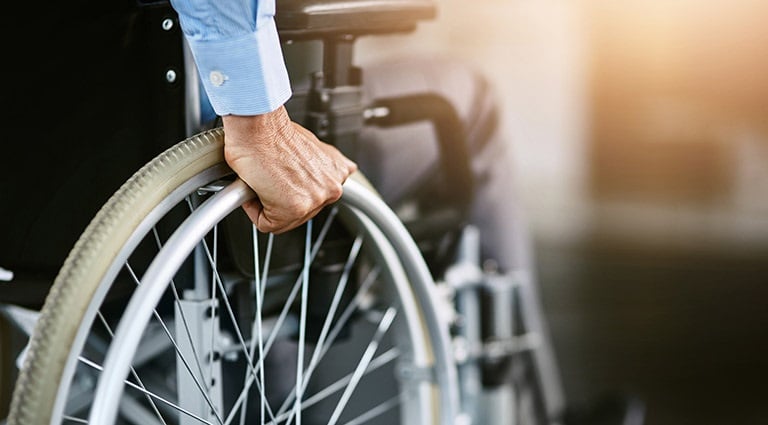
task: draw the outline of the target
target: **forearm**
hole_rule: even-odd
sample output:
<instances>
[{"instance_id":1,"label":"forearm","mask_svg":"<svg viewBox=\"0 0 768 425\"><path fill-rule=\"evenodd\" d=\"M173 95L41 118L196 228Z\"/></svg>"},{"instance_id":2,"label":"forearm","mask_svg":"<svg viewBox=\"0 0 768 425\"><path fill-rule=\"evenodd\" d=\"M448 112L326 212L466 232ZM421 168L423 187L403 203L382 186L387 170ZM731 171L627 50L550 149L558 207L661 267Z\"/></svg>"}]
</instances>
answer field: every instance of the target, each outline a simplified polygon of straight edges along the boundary
<instances>
[{"instance_id":1,"label":"forearm","mask_svg":"<svg viewBox=\"0 0 768 425\"><path fill-rule=\"evenodd\" d=\"M286 102L291 95L291 89L274 20L275 10L275 0L214 1L210 0L171 0L173 7L177 11L184 35L195 59L203 86L217 115L256 115L273 111Z\"/></svg>"},{"instance_id":2,"label":"forearm","mask_svg":"<svg viewBox=\"0 0 768 425\"><path fill-rule=\"evenodd\" d=\"M283 105L291 93L274 19L274 0L172 0L172 4L179 14L182 29L194 55L205 90L216 113L222 116L225 136L224 153L227 163L258 195L242 207L260 231L278 233L290 230L307 221L327 205L340 199L343 181L356 170L356 165L343 156L336 148L320 141L308 130L291 121Z\"/></svg>"}]
</instances>

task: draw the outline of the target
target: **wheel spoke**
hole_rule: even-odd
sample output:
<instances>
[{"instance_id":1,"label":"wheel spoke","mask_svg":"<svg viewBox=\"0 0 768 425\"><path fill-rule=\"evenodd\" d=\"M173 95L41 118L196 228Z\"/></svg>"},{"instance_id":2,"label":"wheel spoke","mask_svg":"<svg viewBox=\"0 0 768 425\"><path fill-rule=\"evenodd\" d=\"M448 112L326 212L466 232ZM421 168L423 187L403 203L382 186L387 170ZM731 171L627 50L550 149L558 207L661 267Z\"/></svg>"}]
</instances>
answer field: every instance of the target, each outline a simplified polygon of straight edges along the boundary
<instances>
[{"instance_id":1,"label":"wheel spoke","mask_svg":"<svg viewBox=\"0 0 768 425\"><path fill-rule=\"evenodd\" d=\"M347 323L349 319L359 306L368 289L378 276L378 269L371 269L368 274L358 289L355 296L339 317L336 323L328 334L327 340L324 345L318 344L310 364L306 371L307 379L311 377L315 369L336 340L336 338ZM293 401L293 397L297 394L292 390L289 398L285 400L277 414L278 417L285 413L288 408ZM307 387L306 382L301 392L302 396Z\"/></svg>"},{"instance_id":2,"label":"wheel spoke","mask_svg":"<svg viewBox=\"0 0 768 425\"><path fill-rule=\"evenodd\" d=\"M180 412L204 424L213 425L213 424L186 410L174 403L125 379L124 381L125 385L138 391ZM84 364L102 373L103 370L102 366L80 355L77 359ZM223 422L219 421L220 425Z\"/></svg>"},{"instance_id":3,"label":"wheel spoke","mask_svg":"<svg viewBox=\"0 0 768 425\"><path fill-rule=\"evenodd\" d=\"M335 425L339 419L351 396L363 375L368 365L372 359L378 347L380 341L391 325L396 315L396 310L390 306L384 314L372 339L368 345L350 380L327 425Z\"/></svg>"},{"instance_id":4,"label":"wheel spoke","mask_svg":"<svg viewBox=\"0 0 768 425\"><path fill-rule=\"evenodd\" d=\"M213 231L213 258L211 276L210 303L211 301L209 319L211 324L211 328L210 332L211 338L209 347L215 347L215 334L216 336L215 321L216 309L217 305L215 301L217 296L216 290L217 286L215 283L215 278L218 268L217 264L218 242L218 225L215 225ZM212 348L208 354L209 370L209 377L213 376L214 360L214 351Z\"/></svg>"},{"instance_id":5,"label":"wheel spoke","mask_svg":"<svg viewBox=\"0 0 768 425\"><path fill-rule=\"evenodd\" d=\"M263 275L261 279L262 284L261 289L261 296L262 302L264 298L266 286L273 248L274 238L274 234L270 233L268 236L267 246L266 249L263 270Z\"/></svg>"},{"instance_id":6,"label":"wheel spoke","mask_svg":"<svg viewBox=\"0 0 768 425\"><path fill-rule=\"evenodd\" d=\"M165 425L167 424L154 401L151 397L147 395L146 398L151 405L152 409L159 419L162 424ZM101 312L102 311L98 311L97 315L110 337L114 339L114 333ZM132 375L142 389L147 389L133 366L131 366L130 369Z\"/></svg>"},{"instance_id":7,"label":"wheel spoke","mask_svg":"<svg viewBox=\"0 0 768 425\"><path fill-rule=\"evenodd\" d=\"M214 270L214 278L219 288L224 305L234 329L242 352L246 359L248 372L256 380L258 380L258 372L254 366L254 363L248 349L234 313L229 297L218 270ZM212 262L211 253L205 240L201 240L204 250L209 262ZM267 412L271 418L275 418L269 403L265 403L265 407ZM258 381L256 381L257 390L263 395L263 391ZM234 406L230 415L231 416L236 409Z\"/></svg>"},{"instance_id":8,"label":"wheel spoke","mask_svg":"<svg viewBox=\"0 0 768 425\"><path fill-rule=\"evenodd\" d=\"M272 233L269 237L269 243L265 257L264 276L262 279L260 271L259 261L258 232L256 226L251 224L253 248L254 272L254 291L256 302L256 310L252 327L252 332L249 351L252 358L257 347L259 357L257 368L259 372L259 378L261 391L260 396L260 423L263 425L265 420L265 409L266 401L264 375L263 360L264 351L263 340L262 315L262 306L264 293L262 289L266 284L266 276L271 249ZM240 420L240 425L245 425L249 390L245 389L246 398L242 406ZM243 388L249 388L247 381L249 375L245 375ZM258 333L257 338L253 337Z\"/></svg>"},{"instance_id":9,"label":"wheel spoke","mask_svg":"<svg viewBox=\"0 0 768 425\"><path fill-rule=\"evenodd\" d=\"M361 415L345 423L344 425L359 425L369 421L378 416L385 413L390 410L398 406L401 402L402 395L398 395L378 405Z\"/></svg>"},{"instance_id":10,"label":"wheel spoke","mask_svg":"<svg viewBox=\"0 0 768 425\"><path fill-rule=\"evenodd\" d=\"M313 395L305 399L302 405L304 410L324 400L333 394L344 389L353 377L353 372L339 379ZM363 374L370 373L382 367L395 360L401 355L397 348L391 348L372 360ZM293 415L293 410L277 416L277 420L265 425L275 425L281 422L291 420Z\"/></svg>"},{"instance_id":11,"label":"wheel spoke","mask_svg":"<svg viewBox=\"0 0 768 425\"><path fill-rule=\"evenodd\" d=\"M216 417L217 421L223 425L223 421L214 403L210 398L208 391L199 381L188 362L164 321L156 309L153 309L153 314L156 319L173 345L176 353L195 384ZM128 263L126 261L125 265L134 279L137 280L137 277ZM192 343L191 335L188 335L191 344L194 348L194 343ZM202 377L202 368L199 366L199 370ZM138 280L136 284L140 284ZM198 360L197 364L200 366ZM176 302L178 303L178 298Z\"/></svg>"},{"instance_id":12,"label":"wheel spoke","mask_svg":"<svg viewBox=\"0 0 768 425\"><path fill-rule=\"evenodd\" d=\"M304 357L307 321L307 308L309 279L310 255L312 220L307 223L304 265L302 272L302 289L299 325L299 335L296 378L296 400L294 406L296 413L296 424L301 425L301 397L300 390L303 386Z\"/></svg>"},{"instance_id":13,"label":"wheel spoke","mask_svg":"<svg viewBox=\"0 0 768 425\"><path fill-rule=\"evenodd\" d=\"M125 421L133 425L162 425L148 409L135 398L131 397L122 397L119 402L118 411L122 416ZM145 394L144 397L148 397Z\"/></svg>"},{"instance_id":14,"label":"wheel spoke","mask_svg":"<svg viewBox=\"0 0 768 425\"><path fill-rule=\"evenodd\" d=\"M191 331L183 308L181 308L181 302L178 290L176 285L174 279L171 279L170 284L176 305L178 311L179 311L183 326L192 351L195 363L201 378L205 377L202 366L200 362L200 357L197 351L196 346L193 340ZM158 250L162 250L163 244L155 226L152 230ZM210 390L205 379L203 379L201 384L207 394ZM131 273L137 285L140 285L140 282L132 270ZM155 310L155 316L162 322L159 315ZM187 196L187 199L191 206L191 202Z\"/></svg>"},{"instance_id":15,"label":"wheel spoke","mask_svg":"<svg viewBox=\"0 0 768 425\"><path fill-rule=\"evenodd\" d=\"M302 278L301 274L295 281L283 307L268 337L264 347L264 356L268 355L274 342L279 334L278 330L280 329L288 316L289 310L301 287ZM337 207L334 207L325 221L312 248L309 261L313 261L324 241L338 211ZM236 400L229 415L225 421L225 425L230 425L236 412L245 401L246 393L251 385L254 383L256 378L254 374L249 374L247 384ZM271 424L275 422L273 416Z\"/></svg>"},{"instance_id":16,"label":"wheel spoke","mask_svg":"<svg viewBox=\"0 0 768 425\"><path fill-rule=\"evenodd\" d=\"M325 347L326 339L343 294L350 274L353 266L362 246L362 237L358 236L355 240L349 254L335 291L333 299L316 344L316 348L313 354L308 370L314 370ZM310 376L310 372L306 372L307 377L304 385L298 393L300 398L306 388Z\"/></svg>"}]
</instances>

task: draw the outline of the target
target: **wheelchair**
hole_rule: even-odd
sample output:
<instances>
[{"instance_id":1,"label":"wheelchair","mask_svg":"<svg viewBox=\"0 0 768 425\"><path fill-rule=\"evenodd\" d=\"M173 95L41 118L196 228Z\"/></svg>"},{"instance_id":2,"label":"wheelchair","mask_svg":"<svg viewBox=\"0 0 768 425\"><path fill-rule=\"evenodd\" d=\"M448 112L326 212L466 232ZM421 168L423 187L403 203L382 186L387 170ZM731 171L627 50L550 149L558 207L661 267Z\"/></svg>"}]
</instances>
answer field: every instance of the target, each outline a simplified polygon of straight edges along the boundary
<instances>
[{"instance_id":1,"label":"wheelchair","mask_svg":"<svg viewBox=\"0 0 768 425\"><path fill-rule=\"evenodd\" d=\"M463 118L448 90L404 90L382 77L407 66L369 72L354 65L352 48L359 37L412 32L421 21L436 17L436 5L426 0L341 0L336 2L279 0L277 22L295 91L287 106L290 116L358 162L362 171L345 183L343 199L297 230L278 235L258 233L238 206L256 196L223 162L223 133L216 119L206 119L199 83L172 9L163 1L127 1L114 5L89 4L79 17L113 16L111 36L95 40L93 31L107 24L96 21L86 28L70 28L97 48L120 45L123 51L98 60L105 67L84 72L91 86L78 103L88 105L43 131L59 136L43 147L55 162L21 187L4 187L2 212L7 242L0 253L0 265L14 271L13 281L0 287L1 310L10 324L24 329L22 317L33 317L34 329L20 353L2 349L3 372L15 360L19 365L7 424L320 424L564 424L567 412L557 369L530 270L500 266L484 254L484 234L472 222L472 204L485 177L472 162L497 124L493 106L482 102L489 89L470 77L483 115ZM433 158L407 162L412 179L392 179L393 171L378 162L398 139L406 139L408 148L431 142ZM25 157L12 149L9 159ZM18 166L4 168L19 176ZM473 133L478 146L466 143Z\"/></svg>"}]
</instances>

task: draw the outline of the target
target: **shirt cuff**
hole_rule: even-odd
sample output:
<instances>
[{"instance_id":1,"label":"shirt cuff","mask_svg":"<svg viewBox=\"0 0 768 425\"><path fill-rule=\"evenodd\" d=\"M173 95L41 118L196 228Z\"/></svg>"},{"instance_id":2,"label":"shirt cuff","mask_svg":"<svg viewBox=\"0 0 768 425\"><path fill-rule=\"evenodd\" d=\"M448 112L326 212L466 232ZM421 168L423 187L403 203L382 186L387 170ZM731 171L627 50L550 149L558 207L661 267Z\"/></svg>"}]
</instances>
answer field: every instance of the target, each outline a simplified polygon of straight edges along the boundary
<instances>
[{"instance_id":1,"label":"shirt cuff","mask_svg":"<svg viewBox=\"0 0 768 425\"><path fill-rule=\"evenodd\" d=\"M236 39L218 40L199 40L187 39L197 65L201 80L213 108L218 115L256 115L270 112L282 105L289 99L292 93L277 31L274 20L260 26L257 31Z\"/></svg>"}]
</instances>

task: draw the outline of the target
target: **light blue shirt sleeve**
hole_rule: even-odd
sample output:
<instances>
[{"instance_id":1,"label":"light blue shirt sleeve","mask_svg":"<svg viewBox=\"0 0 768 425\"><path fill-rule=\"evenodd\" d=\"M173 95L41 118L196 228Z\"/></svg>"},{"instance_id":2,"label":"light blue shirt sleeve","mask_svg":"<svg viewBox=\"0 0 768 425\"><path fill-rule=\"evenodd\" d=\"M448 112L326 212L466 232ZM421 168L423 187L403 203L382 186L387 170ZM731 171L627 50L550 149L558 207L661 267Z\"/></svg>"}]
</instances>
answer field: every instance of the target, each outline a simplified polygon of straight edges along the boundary
<instances>
[{"instance_id":1,"label":"light blue shirt sleeve","mask_svg":"<svg viewBox=\"0 0 768 425\"><path fill-rule=\"evenodd\" d=\"M220 115L254 115L266 113L274 110L286 102L291 95L291 88L283 57L275 21L275 0L171 0L171 4L178 14L181 27L195 59L203 86L215 112Z\"/></svg>"}]
</instances>

